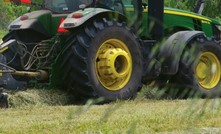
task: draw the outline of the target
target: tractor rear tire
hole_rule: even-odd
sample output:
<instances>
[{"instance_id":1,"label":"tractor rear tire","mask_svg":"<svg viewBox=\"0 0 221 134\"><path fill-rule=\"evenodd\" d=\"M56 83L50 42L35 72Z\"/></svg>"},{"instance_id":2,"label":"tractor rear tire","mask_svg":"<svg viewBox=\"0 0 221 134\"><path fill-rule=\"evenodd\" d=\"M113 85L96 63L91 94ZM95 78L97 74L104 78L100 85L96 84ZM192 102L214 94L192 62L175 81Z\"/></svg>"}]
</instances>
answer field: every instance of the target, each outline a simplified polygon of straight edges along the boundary
<instances>
[{"instance_id":1,"label":"tractor rear tire","mask_svg":"<svg viewBox=\"0 0 221 134\"><path fill-rule=\"evenodd\" d=\"M119 22L103 18L94 20L93 23L89 23L81 30L73 32L67 40L65 44L63 51L58 57L58 61L60 68L62 72L62 81L64 81L64 86L69 89L73 91L74 95L80 99L85 99L97 97L103 97L107 101L113 101L119 99L129 99L135 96L138 90L141 86L142 68L143 65L142 60L142 55L140 46L138 38L132 33L130 29L125 26L124 23Z\"/></svg>"},{"instance_id":2,"label":"tractor rear tire","mask_svg":"<svg viewBox=\"0 0 221 134\"><path fill-rule=\"evenodd\" d=\"M197 97L220 97L221 95L221 62L220 64L221 58L221 46L213 40L209 39L205 37L198 37L198 38L189 43L182 55L181 59L178 73L173 79L173 80L178 82L179 88L179 91L177 91L178 98ZM180 87L183 87L182 90Z\"/></svg>"}]
</instances>

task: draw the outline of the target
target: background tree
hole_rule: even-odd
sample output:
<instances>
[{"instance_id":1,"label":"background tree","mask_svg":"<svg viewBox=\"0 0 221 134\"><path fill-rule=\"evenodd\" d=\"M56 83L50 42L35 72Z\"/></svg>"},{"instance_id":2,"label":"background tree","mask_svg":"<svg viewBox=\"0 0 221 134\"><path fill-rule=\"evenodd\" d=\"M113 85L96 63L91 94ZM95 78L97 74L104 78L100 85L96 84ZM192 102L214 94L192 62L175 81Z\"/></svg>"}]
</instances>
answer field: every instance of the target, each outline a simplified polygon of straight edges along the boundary
<instances>
[{"instance_id":1,"label":"background tree","mask_svg":"<svg viewBox=\"0 0 221 134\"><path fill-rule=\"evenodd\" d=\"M221 0L205 0L205 4L204 8L203 15L216 19L221 19ZM197 0L165 0L165 5L171 7L179 8L183 10L193 11L195 4Z\"/></svg>"},{"instance_id":2,"label":"background tree","mask_svg":"<svg viewBox=\"0 0 221 134\"><path fill-rule=\"evenodd\" d=\"M5 30L10 23L12 21L18 17L26 12L27 12L27 6L21 5L16 5L9 2L3 2L3 0L0 0L0 19L1 17L0 26L0 30ZM35 0L35 2L42 2L42 0Z\"/></svg>"},{"instance_id":3,"label":"background tree","mask_svg":"<svg viewBox=\"0 0 221 134\"><path fill-rule=\"evenodd\" d=\"M205 0L205 10L204 14L213 18L221 18L221 1L219 0Z\"/></svg>"},{"instance_id":4,"label":"background tree","mask_svg":"<svg viewBox=\"0 0 221 134\"><path fill-rule=\"evenodd\" d=\"M0 17L1 19L0 23L0 27L1 29L6 28L9 22L10 21L14 19L15 18L15 14L13 10L13 6L9 3L3 3L3 0L0 0Z\"/></svg>"}]
</instances>

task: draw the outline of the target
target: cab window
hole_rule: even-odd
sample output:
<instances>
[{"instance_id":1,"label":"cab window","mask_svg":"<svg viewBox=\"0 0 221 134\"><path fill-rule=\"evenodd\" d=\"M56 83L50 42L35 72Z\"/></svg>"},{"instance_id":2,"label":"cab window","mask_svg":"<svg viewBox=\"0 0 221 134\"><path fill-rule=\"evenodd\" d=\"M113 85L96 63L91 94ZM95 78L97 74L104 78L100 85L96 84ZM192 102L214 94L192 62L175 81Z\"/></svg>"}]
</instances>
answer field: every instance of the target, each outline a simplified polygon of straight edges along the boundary
<instances>
[{"instance_id":1,"label":"cab window","mask_svg":"<svg viewBox=\"0 0 221 134\"><path fill-rule=\"evenodd\" d=\"M81 4L80 0L47 0L45 4L45 7L55 12L62 13L68 12L72 12L77 10L79 9L79 5Z\"/></svg>"}]
</instances>

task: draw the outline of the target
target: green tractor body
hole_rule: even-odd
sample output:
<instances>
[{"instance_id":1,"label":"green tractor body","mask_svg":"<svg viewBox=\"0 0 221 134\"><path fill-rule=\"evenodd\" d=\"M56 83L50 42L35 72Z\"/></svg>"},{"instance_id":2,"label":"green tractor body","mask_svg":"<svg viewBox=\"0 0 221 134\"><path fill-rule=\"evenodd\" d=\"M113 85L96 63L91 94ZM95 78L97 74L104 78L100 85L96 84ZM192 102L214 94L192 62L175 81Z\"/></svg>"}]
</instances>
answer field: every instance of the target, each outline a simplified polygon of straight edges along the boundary
<instances>
[{"instance_id":1,"label":"green tractor body","mask_svg":"<svg viewBox=\"0 0 221 134\"><path fill-rule=\"evenodd\" d=\"M165 7L164 10L164 21L162 25L163 25L164 29L164 35L167 36L172 34L178 31L191 30L195 30L202 31L209 37L213 37L213 36L220 40L220 30L221 25L218 21L205 16L201 15L195 13L177 9ZM143 36L147 36L148 26L147 28L148 16L148 6L145 7L143 11L142 26L142 31L141 35ZM130 16L135 16L133 5L125 5L126 15L127 16L131 18L129 19L127 20L129 21L136 21L135 18L134 18Z\"/></svg>"},{"instance_id":2,"label":"green tractor body","mask_svg":"<svg viewBox=\"0 0 221 134\"><path fill-rule=\"evenodd\" d=\"M28 13L27 13L23 15L17 19L9 25L9 29L13 31L26 30L31 30L34 32L36 32L45 36L47 37L45 38L49 38L56 35L57 33L58 28L61 18L65 18L67 16L65 15L53 15L51 11L47 10L37 10L39 11L35 11Z\"/></svg>"},{"instance_id":3,"label":"green tractor body","mask_svg":"<svg viewBox=\"0 0 221 134\"><path fill-rule=\"evenodd\" d=\"M218 89L221 74L220 61L221 57L219 56L221 35L221 23L213 19L198 14L176 9L168 8L163 8L163 0L161 0L159 5L150 0L148 6L140 0L136 1L125 1L117 0L111 3L105 2L101 0L98 1L88 0L87 1L66 3L63 1L51 1L51 3L44 1L42 10L33 11L23 15L9 25L9 34L4 37L1 46L0 52L1 66L1 74L0 85L7 89L16 89L25 87L34 81L38 84L46 83L53 87L58 86L72 91L76 98L104 97L106 100L127 99L134 97L144 84L154 81L161 83L169 82L173 84L186 84L188 87L195 88L197 92L213 96L220 93ZM21 0L20 2L31 4L34 4L28 0ZM190 60L191 54L197 57L187 62L187 56ZM207 75L202 74L206 71L210 72Z\"/></svg>"},{"instance_id":4,"label":"green tractor body","mask_svg":"<svg viewBox=\"0 0 221 134\"><path fill-rule=\"evenodd\" d=\"M170 35L175 32L185 30L195 30L202 31L209 37L210 37L214 36L218 38L218 36L216 32L217 27L220 27L220 22L217 21L208 17L193 13L181 10L169 8L165 8L164 11L164 34L166 35L170 34ZM144 15L142 16L146 16L148 15ZM143 11L146 12L146 11L147 10Z\"/></svg>"}]
</instances>

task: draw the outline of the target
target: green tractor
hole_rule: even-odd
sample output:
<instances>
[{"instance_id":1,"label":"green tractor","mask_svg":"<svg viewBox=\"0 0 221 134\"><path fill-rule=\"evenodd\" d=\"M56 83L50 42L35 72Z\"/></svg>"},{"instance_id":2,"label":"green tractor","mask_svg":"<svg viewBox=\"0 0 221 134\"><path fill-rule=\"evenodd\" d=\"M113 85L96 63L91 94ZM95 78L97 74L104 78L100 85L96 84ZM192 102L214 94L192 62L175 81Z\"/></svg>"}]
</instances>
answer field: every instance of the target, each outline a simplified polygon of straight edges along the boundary
<instances>
[{"instance_id":1,"label":"green tractor","mask_svg":"<svg viewBox=\"0 0 221 134\"><path fill-rule=\"evenodd\" d=\"M32 86L36 83L64 88L70 90L78 98L85 98L102 97L109 101L120 99L129 99L135 96L137 92L141 89L143 84L147 84L151 82L181 85L185 85L188 89L187 93L192 92L211 97L220 96L221 90L219 90L221 73L220 62L221 58L220 35L220 30L221 24L214 20L204 16L189 12L170 8L164 8L164 0L159 0L157 4L152 0L147 3L143 3L142 0L81 0L45 0L42 4L34 3L29 0L16 0L15 2L37 5L43 9L41 10L30 12L20 17L10 24L9 28L10 32L3 39L0 50L1 66L1 75L0 84L3 88L10 89L17 89ZM182 91L181 87L178 91Z\"/></svg>"}]
</instances>

